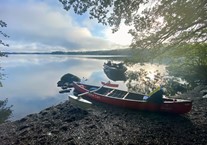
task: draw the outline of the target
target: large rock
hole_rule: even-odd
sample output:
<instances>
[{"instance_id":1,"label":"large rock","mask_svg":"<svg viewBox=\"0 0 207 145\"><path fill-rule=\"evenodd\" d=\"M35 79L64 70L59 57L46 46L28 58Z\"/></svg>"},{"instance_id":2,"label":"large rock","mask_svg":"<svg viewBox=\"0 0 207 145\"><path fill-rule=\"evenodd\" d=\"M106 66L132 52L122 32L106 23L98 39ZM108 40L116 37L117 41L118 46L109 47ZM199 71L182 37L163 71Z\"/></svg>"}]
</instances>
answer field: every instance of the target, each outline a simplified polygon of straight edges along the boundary
<instances>
[{"instance_id":1,"label":"large rock","mask_svg":"<svg viewBox=\"0 0 207 145\"><path fill-rule=\"evenodd\" d=\"M58 80L57 86L60 87L65 87L63 86L67 87L70 87L72 85L73 81L78 82L80 82L80 78L72 74L68 73L64 75L63 75L60 80L59 82Z\"/></svg>"}]
</instances>

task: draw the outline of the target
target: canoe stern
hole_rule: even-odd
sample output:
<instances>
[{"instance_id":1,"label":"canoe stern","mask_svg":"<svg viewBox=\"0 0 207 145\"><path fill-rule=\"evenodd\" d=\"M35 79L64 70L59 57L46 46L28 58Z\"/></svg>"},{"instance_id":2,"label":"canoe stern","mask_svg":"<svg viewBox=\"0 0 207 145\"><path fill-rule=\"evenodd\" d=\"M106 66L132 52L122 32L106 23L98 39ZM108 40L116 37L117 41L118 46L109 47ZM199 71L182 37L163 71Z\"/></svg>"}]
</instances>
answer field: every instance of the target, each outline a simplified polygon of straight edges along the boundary
<instances>
[{"instance_id":1,"label":"canoe stern","mask_svg":"<svg viewBox=\"0 0 207 145\"><path fill-rule=\"evenodd\" d=\"M169 102L163 103L160 107L160 111L165 112L169 112L177 114L184 114L190 112L192 108L192 101L181 100L177 100L177 102Z\"/></svg>"}]
</instances>

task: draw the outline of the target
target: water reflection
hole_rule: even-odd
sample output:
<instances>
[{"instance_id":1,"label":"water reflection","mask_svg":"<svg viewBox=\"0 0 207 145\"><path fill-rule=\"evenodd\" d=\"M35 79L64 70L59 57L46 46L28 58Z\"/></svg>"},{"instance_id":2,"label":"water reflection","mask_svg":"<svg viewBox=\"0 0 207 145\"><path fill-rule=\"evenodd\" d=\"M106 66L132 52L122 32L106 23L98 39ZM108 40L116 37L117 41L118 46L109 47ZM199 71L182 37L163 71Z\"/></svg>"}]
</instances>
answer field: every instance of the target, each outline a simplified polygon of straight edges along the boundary
<instances>
[{"instance_id":1,"label":"water reflection","mask_svg":"<svg viewBox=\"0 0 207 145\"><path fill-rule=\"evenodd\" d=\"M4 100L8 97L8 106L13 105L13 116L12 120L19 119L24 116L32 113L36 113L47 107L58 104L68 99L68 94L61 94L58 92L62 89L57 87L57 83L64 74L69 73L73 74L81 78L86 78L88 84L101 85L101 81L107 82L108 81L116 81L116 84L120 84L118 89L128 90L127 85L129 88L129 83L133 84L136 81L140 82L142 74L139 72L141 68L148 72L149 75L143 76L151 78L148 80L152 81L155 77L154 74L158 69L161 76L166 74L165 66L160 66L149 64L145 64L143 67L139 64L131 66L127 66L127 71L125 72L124 79L109 77L111 76L120 77L116 74L110 75L103 71L103 65L106 60L104 59L94 59L74 56L60 55L11 55L7 58L2 58L1 63L2 67L6 70L3 72L7 75L6 79L2 81L4 86L0 89L0 100ZM130 72L134 72L135 76L133 77ZM115 63L119 63L117 60Z\"/></svg>"},{"instance_id":2,"label":"water reflection","mask_svg":"<svg viewBox=\"0 0 207 145\"><path fill-rule=\"evenodd\" d=\"M188 87L188 83L184 81L179 78L171 76L169 76L165 65L147 63L141 64L137 63L139 64L129 65L128 65L126 71L116 70L115 68L109 69L111 68L105 67L103 68L104 72L109 79L115 81L124 81L129 91L140 93L147 94L149 93L158 87L162 87L165 91L165 95L171 96L174 95L179 92L182 93L186 91Z\"/></svg>"},{"instance_id":3,"label":"water reflection","mask_svg":"<svg viewBox=\"0 0 207 145\"><path fill-rule=\"evenodd\" d=\"M104 72L107 77L111 80L116 81L126 81L126 76L124 72L123 73L119 73L105 69L104 68Z\"/></svg>"},{"instance_id":4,"label":"water reflection","mask_svg":"<svg viewBox=\"0 0 207 145\"><path fill-rule=\"evenodd\" d=\"M188 84L187 82L182 80L179 78L171 76L170 77L167 70L165 65L152 64L146 63L144 64L136 64L130 67L129 66L129 71L127 71L126 76L126 82L127 88L131 91L140 92L144 94L148 94L149 93L158 87L162 87L165 91L165 95L170 96L187 91Z\"/></svg>"},{"instance_id":5,"label":"water reflection","mask_svg":"<svg viewBox=\"0 0 207 145\"><path fill-rule=\"evenodd\" d=\"M23 117L28 114L38 112L43 109L50 106L55 105L66 100L67 100L67 94L59 94L59 88L57 88L57 83L62 75L69 72L78 76L88 78L88 82L99 85L101 84L96 80L108 80L101 69L104 60L100 60L81 58L66 56L40 55L11 55L7 58L2 58L1 64L5 71L7 78L2 81L3 86L0 90L0 100L4 100L8 97L8 105L13 105L12 109L14 110L12 119L14 120Z\"/></svg>"}]
</instances>

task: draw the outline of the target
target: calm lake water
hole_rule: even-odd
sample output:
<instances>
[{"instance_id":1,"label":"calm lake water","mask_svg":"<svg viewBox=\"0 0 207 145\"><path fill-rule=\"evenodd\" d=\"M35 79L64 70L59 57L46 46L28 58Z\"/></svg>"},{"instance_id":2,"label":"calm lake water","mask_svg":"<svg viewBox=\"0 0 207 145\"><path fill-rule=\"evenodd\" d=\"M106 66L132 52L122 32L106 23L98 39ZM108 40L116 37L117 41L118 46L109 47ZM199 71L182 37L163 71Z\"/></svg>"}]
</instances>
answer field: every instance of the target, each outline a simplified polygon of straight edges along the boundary
<instances>
[{"instance_id":1,"label":"calm lake water","mask_svg":"<svg viewBox=\"0 0 207 145\"><path fill-rule=\"evenodd\" d=\"M1 81L4 87L0 87L0 100L8 99L8 106L13 105L12 109L13 113L11 120L16 120L21 118L29 114L33 113L37 113L42 110L53 105L56 105L67 100L69 96L66 94L59 94L60 88L57 87L57 83L64 74L68 73L72 73L81 78L86 78L88 79L87 83L89 83L97 85L101 85L100 81L109 81L109 78L105 74L103 70L103 65L108 59L99 59L91 58L80 56L58 55L10 55L6 58L2 57L0 63L2 68L4 69L3 74L7 75ZM146 65L144 67L150 71L154 71L158 69L165 72L165 66ZM116 81L119 85L121 89L127 89L125 83L122 81ZM129 68L129 70L137 69L142 66L134 66L136 67Z\"/></svg>"}]
</instances>

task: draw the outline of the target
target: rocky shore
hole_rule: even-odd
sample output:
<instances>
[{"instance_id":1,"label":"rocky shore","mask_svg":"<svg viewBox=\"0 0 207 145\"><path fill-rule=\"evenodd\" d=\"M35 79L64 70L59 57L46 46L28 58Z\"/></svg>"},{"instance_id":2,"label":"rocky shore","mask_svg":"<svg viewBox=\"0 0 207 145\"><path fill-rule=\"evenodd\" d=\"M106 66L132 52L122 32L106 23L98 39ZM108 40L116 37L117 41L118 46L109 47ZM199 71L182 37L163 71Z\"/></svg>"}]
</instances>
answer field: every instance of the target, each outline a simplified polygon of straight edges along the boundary
<instances>
[{"instance_id":1,"label":"rocky shore","mask_svg":"<svg viewBox=\"0 0 207 145\"><path fill-rule=\"evenodd\" d=\"M45 144L52 145L91 145L97 144L100 145L135 145L139 144L150 145L154 144L161 145L169 145L173 144L186 145L207 145L207 98L203 97L203 91L207 87L199 87L178 97L193 99L193 107L190 113L183 115L174 115L145 112L139 112L132 110L127 110L102 104L98 104L89 110L84 110L75 106L68 101L58 105L46 109L36 114L32 114L13 122L7 122L0 125L0 145L11 145L15 144L22 145L28 144L33 145Z\"/></svg>"}]
</instances>

